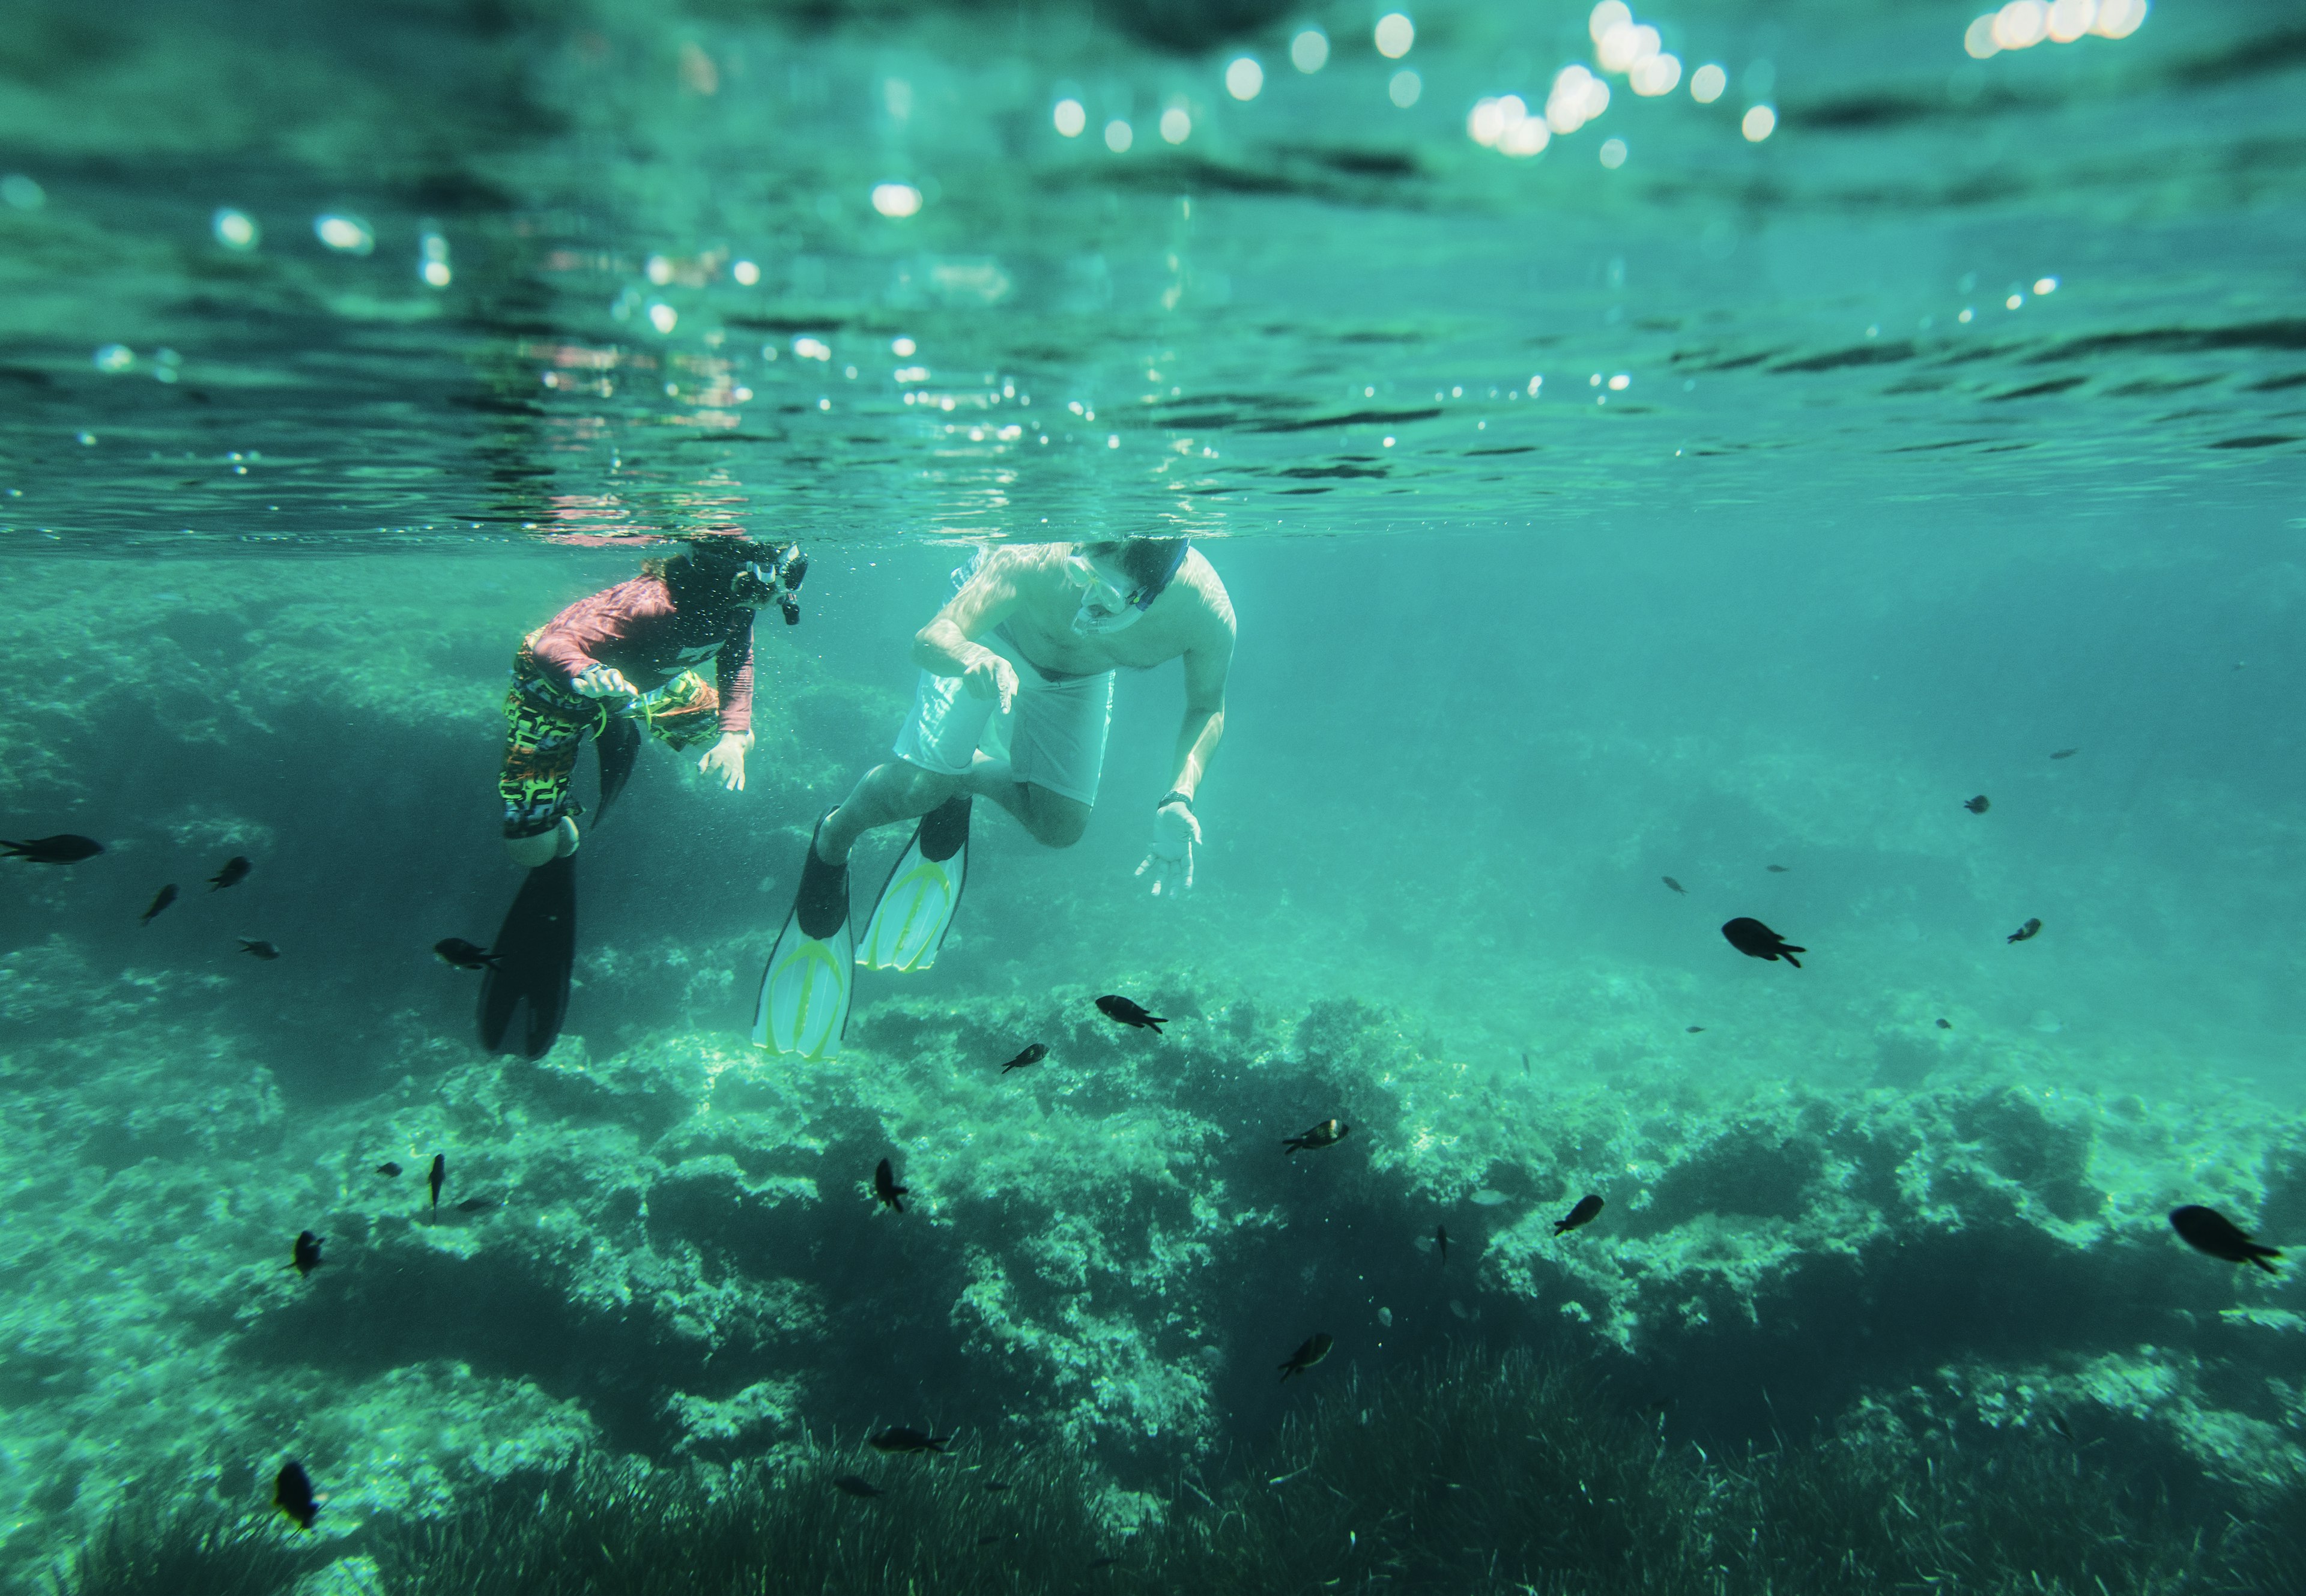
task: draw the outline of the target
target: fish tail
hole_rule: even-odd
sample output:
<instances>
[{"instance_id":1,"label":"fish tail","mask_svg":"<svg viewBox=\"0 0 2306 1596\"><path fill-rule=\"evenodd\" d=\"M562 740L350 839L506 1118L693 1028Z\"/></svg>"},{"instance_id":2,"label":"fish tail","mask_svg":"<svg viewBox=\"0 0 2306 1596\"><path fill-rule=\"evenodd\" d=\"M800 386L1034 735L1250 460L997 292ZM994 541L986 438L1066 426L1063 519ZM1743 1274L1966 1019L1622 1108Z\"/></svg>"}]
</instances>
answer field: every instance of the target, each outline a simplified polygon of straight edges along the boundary
<instances>
[{"instance_id":1,"label":"fish tail","mask_svg":"<svg viewBox=\"0 0 2306 1596\"><path fill-rule=\"evenodd\" d=\"M1796 952L1807 951L1804 949L1781 949L1781 955L1788 963L1798 969L1801 968L1799 960L1792 956Z\"/></svg>"},{"instance_id":2,"label":"fish tail","mask_svg":"<svg viewBox=\"0 0 2306 1596\"><path fill-rule=\"evenodd\" d=\"M2279 1250L2270 1249L2259 1249L2251 1254L2250 1260L2257 1267L2269 1274L2277 1275L2280 1274L2268 1259L2270 1258L2281 1256Z\"/></svg>"},{"instance_id":3,"label":"fish tail","mask_svg":"<svg viewBox=\"0 0 2306 1596\"><path fill-rule=\"evenodd\" d=\"M1160 1018L1148 1017L1147 1023L1148 1028L1155 1031L1157 1035L1162 1034L1161 1026L1166 1022L1166 1018Z\"/></svg>"}]
</instances>

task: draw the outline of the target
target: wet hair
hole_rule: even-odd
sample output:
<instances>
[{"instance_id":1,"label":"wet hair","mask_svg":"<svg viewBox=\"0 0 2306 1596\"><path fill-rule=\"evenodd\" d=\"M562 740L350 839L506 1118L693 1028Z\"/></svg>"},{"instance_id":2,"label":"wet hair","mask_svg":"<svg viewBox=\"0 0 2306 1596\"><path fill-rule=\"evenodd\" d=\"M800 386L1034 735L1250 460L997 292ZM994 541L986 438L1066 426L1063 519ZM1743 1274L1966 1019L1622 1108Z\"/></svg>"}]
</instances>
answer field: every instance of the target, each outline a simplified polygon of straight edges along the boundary
<instances>
[{"instance_id":1,"label":"wet hair","mask_svg":"<svg viewBox=\"0 0 2306 1596\"><path fill-rule=\"evenodd\" d=\"M1188 539L1142 537L1125 540L1091 542L1084 546L1084 552L1115 568L1127 576L1134 588L1158 585L1170 576Z\"/></svg>"}]
</instances>

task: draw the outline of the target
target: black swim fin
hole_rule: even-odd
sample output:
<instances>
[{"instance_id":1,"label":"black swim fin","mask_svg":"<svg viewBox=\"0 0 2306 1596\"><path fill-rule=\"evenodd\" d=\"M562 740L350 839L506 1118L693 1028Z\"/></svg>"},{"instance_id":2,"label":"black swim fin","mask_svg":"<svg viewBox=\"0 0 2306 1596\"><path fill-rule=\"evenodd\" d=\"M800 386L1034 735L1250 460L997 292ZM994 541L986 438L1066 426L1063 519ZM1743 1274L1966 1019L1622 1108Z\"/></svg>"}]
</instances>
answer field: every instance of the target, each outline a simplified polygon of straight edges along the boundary
<instances>
[{"instance_id":1,"label":"black swim fin","mask_svg":"<svg viewBox=\"0 0 2306 1596\"><path fill-rule=\"evenodd\" d=\"M604 818L630 777L644 738L640 726L629 718L611 717L597 739L600 784L598 811L594 820L596 824Z\"/></svg>"},{"instance_id":2,"label":"black swim fin","mask_svg":"<svg viewBox=\"0 0 2306 1596\"><path fill-rule=\"evenodd\" d=\"M496 959L484 974L478 1009L482 1046L491 1052L511 1052L534 1060L549 1051L559 1032L568 1007L576 945L576 896L573 854L530 869L491 945ZM513 1037L513 1020L525 1007L525 1028Z\"/></svg>"}]
</instances>

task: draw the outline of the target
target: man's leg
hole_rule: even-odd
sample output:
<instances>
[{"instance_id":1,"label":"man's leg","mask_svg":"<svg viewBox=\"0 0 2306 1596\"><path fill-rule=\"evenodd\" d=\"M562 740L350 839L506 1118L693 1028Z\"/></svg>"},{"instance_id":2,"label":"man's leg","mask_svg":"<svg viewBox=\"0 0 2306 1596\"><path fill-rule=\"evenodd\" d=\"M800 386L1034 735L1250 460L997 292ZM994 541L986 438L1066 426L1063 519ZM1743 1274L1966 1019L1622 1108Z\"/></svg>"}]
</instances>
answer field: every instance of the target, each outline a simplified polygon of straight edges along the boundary
<instances>
[{"instance_id":1,"label":"man's leg","mask_svg":"<svg viewBox=\"0 0 2306 1596\"><path fill-rule=\"evenodd\" d=\"M868 771L844 801L825 819L817 834L816 852L828 865L844 862L858 839L868 830L925 815L963 789L964 777L934 772L898 759Z\"/></svg>"},{"instance_id":2,"label":"man's leg","mask_svg":"<svg viewBox=\"0 0 2306 1596\"><path fill-rule=\"evenodd\" d=\"M1017 779L1010 764L979 755L963 782L971 795L988 798L1019 821L1035 840L1053 849L1069 848L1080 841L1092 810L1089 806Z\"/></svg>"}]
</instances>

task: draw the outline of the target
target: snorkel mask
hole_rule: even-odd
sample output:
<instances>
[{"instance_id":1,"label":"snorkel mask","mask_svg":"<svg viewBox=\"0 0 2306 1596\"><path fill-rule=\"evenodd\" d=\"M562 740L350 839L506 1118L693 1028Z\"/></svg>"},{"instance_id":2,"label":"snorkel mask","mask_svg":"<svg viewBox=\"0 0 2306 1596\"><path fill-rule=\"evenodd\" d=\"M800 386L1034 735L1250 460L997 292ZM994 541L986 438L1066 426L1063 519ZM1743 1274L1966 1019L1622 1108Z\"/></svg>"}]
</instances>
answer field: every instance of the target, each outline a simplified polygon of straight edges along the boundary
<instances>
[{"instance_id":1,"label":"snorkel mask","mask_svg":"<svg viewBox=\"0 0 2306 1596\"><path fill-rule=\"evenodd\" d=\"M788 626L798 625L801 616L796 594L807 571L807 558L795 546L784 550L771 549L766 559L745 561L735 568L730 578L730 593L739 602L759 607L773 602L779 607Z\"/></svg>"},{"instance_id":2,"label":"snorkel mask","mask_svg":"<svg viewBox=\"0 0 2306 1596\"><path fill-rule=\"evenodd\" d=\"M1172 582L1188 553L1191 544L1183 540L1160 579L1125 590L1115 584L1099 564L1084 554L1071 555L1067 561L1069 576L1085 589L1071 628L1079 636L1100 636L1115 634L1134 625Z\"/></svg>"}]
</instances>

